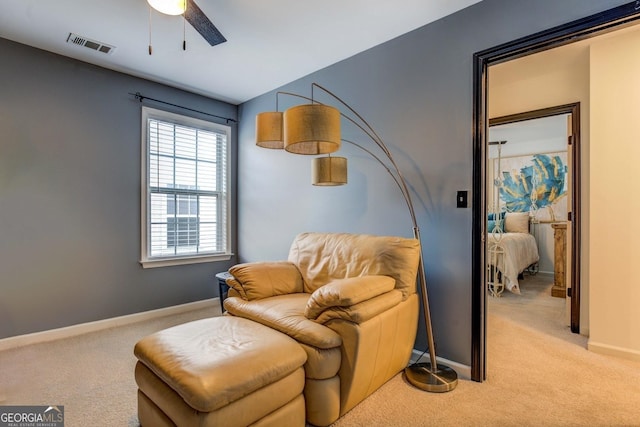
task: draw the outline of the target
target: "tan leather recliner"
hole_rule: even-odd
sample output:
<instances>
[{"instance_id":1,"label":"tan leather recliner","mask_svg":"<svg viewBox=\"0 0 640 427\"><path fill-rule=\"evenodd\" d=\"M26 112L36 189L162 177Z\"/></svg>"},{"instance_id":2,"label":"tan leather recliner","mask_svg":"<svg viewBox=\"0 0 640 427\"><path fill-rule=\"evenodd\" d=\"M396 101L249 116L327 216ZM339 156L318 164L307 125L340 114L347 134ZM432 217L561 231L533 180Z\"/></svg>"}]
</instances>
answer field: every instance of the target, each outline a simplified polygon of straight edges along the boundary
<instances>
[{"instance_id":1,"label":"tan leather recliner","mask_svg":"<svg viewBox=\"0 0 640 427\"><path fill-rule=\"evenodd\" d=\"M336 233L304 233L297 236L292 244L287 261L238 264L230 269L229 294L224 304L228 314L247 318L268 326L296 339L307 353L304 394L307 422L319 426L329 425L356 405L403 369L409 362L417 330L419 302L416 292L416 281L420 247L417 239Z\"/></svg>"}]
</instances>

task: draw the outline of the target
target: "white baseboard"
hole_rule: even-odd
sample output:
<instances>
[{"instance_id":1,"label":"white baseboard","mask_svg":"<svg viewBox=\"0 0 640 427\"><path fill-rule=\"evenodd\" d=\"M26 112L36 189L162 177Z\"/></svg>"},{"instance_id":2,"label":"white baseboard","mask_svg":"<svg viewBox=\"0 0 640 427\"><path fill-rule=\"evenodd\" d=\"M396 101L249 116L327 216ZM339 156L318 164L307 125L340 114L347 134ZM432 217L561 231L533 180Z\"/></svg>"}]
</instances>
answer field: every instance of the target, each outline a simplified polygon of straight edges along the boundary
<instances>
[{"instance_id":1,"label":"white baseboard","mask_svg":"<svg viewBox=\"0 0 640 427\"><path fill-rule=\"evenodd\" d=\"M635 350L631 349L608 345L608 344L599 343L589 340L587 346L588 350L596 353L611 356L617 357L628 360L636 361L640 361L640 351Z\"/></svg>"},{"instance_id":2,"label":"white baseboard","mask_svg":"<svg viewBox=\"0 0 640 427\"><path fill-rule=\"evenodd\" d=\"M158 309L142 312L96 321L79 324L66 327L12 337L0 339L0 351L6 350L32 344L42 343L106 329L114 327L122 326L166 316L179 314L195 310L206 308L219 304L219 297Z\"/></svg>"},{"instance_id":3,"label":"white baseboard","mask_svg":"<svg viewBox=\"0 0 640 427\"><path fill-rule=\"evenodd\" d=\"M465 365L436 356L437 362L447 366L455 370L457 374L459 379L471 380L471 366ZM426 362L430 362L430 358L427 352L421 358L422 352L414 349L412 352L411 363L421 362L420 363Z\"/></svg>"}]
</instances>

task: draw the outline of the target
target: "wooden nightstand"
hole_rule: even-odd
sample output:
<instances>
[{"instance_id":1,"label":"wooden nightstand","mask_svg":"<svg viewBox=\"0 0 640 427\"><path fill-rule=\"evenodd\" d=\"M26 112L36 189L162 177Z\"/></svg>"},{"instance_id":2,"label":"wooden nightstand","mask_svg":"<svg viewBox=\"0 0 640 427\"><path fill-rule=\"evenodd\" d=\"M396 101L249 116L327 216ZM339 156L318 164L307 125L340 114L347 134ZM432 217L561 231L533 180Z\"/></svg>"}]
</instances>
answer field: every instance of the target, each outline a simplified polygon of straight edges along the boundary
<instances>
[{"instance_id":1,"label":"wooden nightstand","mask_svg":"<svg viewBox=\"0 0 640 427\"><path fill-rule=\"evenodd\" d=\"M551 290L551 295L554 297L566 298L566 235L567 223L554 223L550 225L554 231L554 284Z\"/></svg>"}]
</instances>

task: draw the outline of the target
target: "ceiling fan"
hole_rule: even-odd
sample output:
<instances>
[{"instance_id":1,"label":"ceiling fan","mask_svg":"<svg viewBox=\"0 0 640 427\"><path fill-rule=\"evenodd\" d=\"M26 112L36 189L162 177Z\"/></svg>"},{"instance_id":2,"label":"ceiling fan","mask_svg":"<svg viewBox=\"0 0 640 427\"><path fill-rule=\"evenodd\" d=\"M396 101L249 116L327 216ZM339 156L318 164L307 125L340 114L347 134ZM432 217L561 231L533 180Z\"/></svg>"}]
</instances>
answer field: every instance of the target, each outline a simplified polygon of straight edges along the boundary
<instances>
[{"instance_id":1,"label":"ceiling fan","mask_svg":"<svg viewBox=\"0 0 640 427\"><path fill-rule=\"evenodd\" d=\"M162 13L170 15L177 15L184 14L184 19L191 24L196 31L212 46L226 42L227 40L198 6L193 0L146 0L151 7Z\"/></svg>"}]
</instances>

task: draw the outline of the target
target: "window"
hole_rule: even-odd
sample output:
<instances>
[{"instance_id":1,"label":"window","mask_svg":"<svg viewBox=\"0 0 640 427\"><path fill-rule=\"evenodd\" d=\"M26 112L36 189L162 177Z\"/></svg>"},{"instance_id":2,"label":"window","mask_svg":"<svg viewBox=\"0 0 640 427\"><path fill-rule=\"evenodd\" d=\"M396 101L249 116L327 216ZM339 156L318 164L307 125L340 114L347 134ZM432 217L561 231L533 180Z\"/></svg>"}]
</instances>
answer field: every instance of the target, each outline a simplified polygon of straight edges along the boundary
<instances>
[{"instance_id":1,"label":"window","mask_svg":"<svg viewBox=\"0 0 640 427\"><path fill-rule=\"evenodd\" d=\"M229 175L228 148L230 137L230 127L150 108L143 106L142 115L143 128L142 219L142 249L141 262L144 267L152 267L229 259L231 254L230 243L228 179Z\"/></svg>"}]
</instances>

